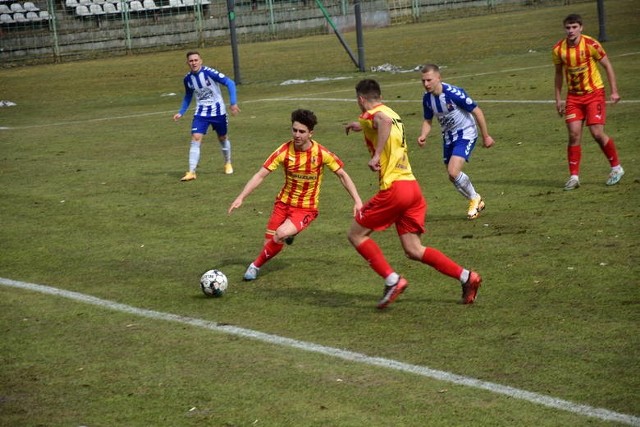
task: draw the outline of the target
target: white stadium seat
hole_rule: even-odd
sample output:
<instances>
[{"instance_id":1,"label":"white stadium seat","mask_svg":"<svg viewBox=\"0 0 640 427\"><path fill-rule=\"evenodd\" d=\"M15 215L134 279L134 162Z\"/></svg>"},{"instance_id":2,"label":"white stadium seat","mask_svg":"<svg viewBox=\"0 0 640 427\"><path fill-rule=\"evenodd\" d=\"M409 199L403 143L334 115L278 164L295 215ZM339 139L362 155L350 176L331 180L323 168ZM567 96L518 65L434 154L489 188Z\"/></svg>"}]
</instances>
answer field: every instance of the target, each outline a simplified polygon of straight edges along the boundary
<instances>
[{"instance_id":1,"label":"white stadium seat","mask_svg":"<svg viewBox=\"0 0 640 427\"><path fill-rule=\"evenodd\" d=\"M5 24L10 24L15 22L10 14L0 14L0 23Z\"/></svg>"},{"instance_id":2,"label":"white stadium seat","mask_svg":"<svg viewBox=\"0 0 640 427\"><path fill-rule=\"evenodd\" d=\"M78 16L91 16L91 14L87 6L83 5L78 5L77 7L76 5L75 14Z\"/></svg>"},{"instance_id":3,"label":"white stadium seat","mask_svg":"<svg viewBox=\"0 0 640 427\"><path fill-rule=\"evenodd\" d=\"M4 4L0 4L0 14L9 14L13 13L9 7L8 5Z\"/></svg>"},{"instance_id":4,"label":"white stadium seat","mask_svg":"<svg viewBox=\"0 0 640 427\"><path fill-rule=\"evenodd\" d=\"M143 5L144 9L149 10L154 10L158 9L158 8L155 3L154 0L144 0Z\"/></svg>"},{"instance_id":5,"label":"white stadium seat","mask_svg":"<svg viewBox=\"0 0 640 427\"><path fill-rule=\"evenodd\" d=\"M12 3L10 6L11 11L14 13L24 13L25 11L25 10L22 5L23 4L17 3Z\"/></svg>"},{"instance_id":6,"label":"white stadium seat","mask_svg":"<svg viewBox=\"0 0 640 427\"><path fill-rule=\"evenodd\" d=\"M78 5L79 4L77 0L65 0L65 6L68 8L73 8L75 9Z\"/></svg>"},{"instance_id":7,"label":"white stadium seat","mask_svg":"<svg viewBox=\"0 0 640 427\"><path fill-rule=\"evenodd\" d=\"M121 12L117 9L115 4L113 3L105 3L103 6L104 12L108 14L114 14L119 13Z\"/></svg>"},{"instance_id":8,"label":"white stadium seat","mask_svg":"<svg viewBox=\"0 0 640 427\"><path fill-rule=\"evenodd\" d=\"M92 4L90 5L89 6L89 10L90 14L95 15L101 15L105 14L105 13L100 4Z\"/></svg>"},{"instance_id":9,"label":"white stadium seat","mask_svg":"<svg viewBox=\"0 0 640 427\"><path fill-rule=\"evenodd\" d=\"M40 9L32 2L28 1L23 4L24 9L29 12L30 11L38 12Z\"/></svg>"},{"instance_id":10,"label":"white stadium seat","mask_svg":"<svg viewBox=\"0 0 640 427\"><path fill-rule=\"evenodd\" d=\"M35 22L41 21L42 19L38 14L37 12L33 11L28 11L25 16L28 21Z\"/></svg>"},{"instance_id":11,"label":"white stadium seat","mask_svg":"<svg viewBox=\"0 0 640 427\"><path fill-rule=\"evenodd\" d=\"M15 22L19 23L28 22L28 20L22 12L16 12L13 14L13 18Z\"/></svg>"},{"instance_id":12,"label":"white stadium seat","mask_svg":"<svg viewBox=\"0 0 640 427\"><path fill-rule=\"evenodd\" d=\"M47 10L41 10L39 13L41 20L49 20L52 18Z\"/></svg>"},{"instance_id":13,"label":"white stadium seat","mask_svg":"<svg viewBox=\"0 0 640 427\"><path fill-rule=\"evenodd\" d=\"M143 11L145 10L141 2L137 0L134 0L130 2L129 6L129 10L134 12L138 12Z\"/></svg>"}]
</instances>

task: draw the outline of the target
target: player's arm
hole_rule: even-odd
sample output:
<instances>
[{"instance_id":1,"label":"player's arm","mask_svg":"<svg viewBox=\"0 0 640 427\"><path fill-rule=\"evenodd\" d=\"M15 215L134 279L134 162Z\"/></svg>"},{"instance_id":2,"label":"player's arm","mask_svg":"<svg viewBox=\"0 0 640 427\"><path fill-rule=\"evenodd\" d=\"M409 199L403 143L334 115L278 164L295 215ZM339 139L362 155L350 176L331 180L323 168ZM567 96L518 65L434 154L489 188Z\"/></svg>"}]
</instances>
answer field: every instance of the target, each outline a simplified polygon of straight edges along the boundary
<instances>
[{"instance_id":1,"label":"player's arm","mask_svg":"<svg viewBox=\"0 0 640 427\"><path fill-rule=\"evenodd\" d=\"M224 83L227 88L229 93L230 103L230 110L233 115L239 114L240 110L237 104L237 92L235 82L231 79L225 76Z\"/></svg>"},{"instance_id":2,"label":"player's arm","mask_svg":"<svg viewBox=\"0 0 640 427\"><path fill-rule=\"evenodd\" d=\"M473 115L480 130L483 140L483 145L485 148L489 148L494 145L495 141L488 133L488 129L484 115L484 114L480 107L476 106L471 112Z\"/></svg>"},{"instance_id":3,"label":"player's arm","mask_svg":"<svg viewBox=\"0 0 640 427\"><path fill-rule=\"evenodd\" d=\"M242 205L243 201L252 191L256 189L271 172L271 171L265 168L266 167L261 167L259 171L255 173L253 177L247 182L245 186L241 192L237 197L231 204L228 210L229 215L234 209L238 208Z\"/></svg>"},{"instance_id":4,"label":"player's arm","mask_svg":"<svg viewBox=\"0 0 640 427\"><path fill-rule=\"evenodd\" d=\"M562 97L562 88L564 79L563 66L562 64L555 64L555 75L554 82L555 96L556 108L559 115L563 117L565 110L565 103Z\"/></svg>"},{"instance_id":5,"label":"player's arm","mask_svg":"<svg viewBox=\"0 0 640 427\"><path fill-rule=\"evenodd\" d=\"M600 60L600 64L604 67L606 72L610 87L611 95L610 93L610 98L613 103L616 103L620 101L620 97L618 93L617 82L615 73L612 65L607 55Z\"/></svg>"},{"instance_id":6,"label":"player's arm","mask_svg":"<svg viewBox=\"0 0 640 427\"><path fill-rule=\"evenodd\" d=\"M357 211L361 210L363 204L356 187L354 183L350 177L344 169L341 168L334 172L339 178L343 186L347 191L354 201L354 207L353 212L354 217Z\"/></svg>"},{"instance_id":7,"label":"player's arm","mask_svg":"<svg viewBox=\"0 0 640 427\"><path fill-rule=\"evenodd\" d=\"M430 119L424 119L421 127L421 131L419 136L417 140L417 142L420 147L424 147L426 143L427 136L428 136L432 128L432 120Z\"/></svg>"},{"instance_id":8,"label":"player's arm","mask_svg":"<svg viewBox=\"0 0 640 427\"><path fill-rule=\"evenodd\" d=\"M379 171L381 167L380 163L380 159L391 133L392 119L382 112L377 112L373 118L373 126L377 131L377 144L374 152L368 164L372 171Z\"/></svg>"},{"instance_id":9,"label":"player's arm","mask_svg":"<svg viewBox=\"0 0 640 427\"><path fill-rule=\"evenodd\" d=\"M178 113L176 113L173 117L174 121L176 121L182 117L187 110L191 102L193 95L193 90L190 89L187 84L185 79L184 85L185 89L185 95L184 95L182 103Z\"/></svg>"}]
</instances>

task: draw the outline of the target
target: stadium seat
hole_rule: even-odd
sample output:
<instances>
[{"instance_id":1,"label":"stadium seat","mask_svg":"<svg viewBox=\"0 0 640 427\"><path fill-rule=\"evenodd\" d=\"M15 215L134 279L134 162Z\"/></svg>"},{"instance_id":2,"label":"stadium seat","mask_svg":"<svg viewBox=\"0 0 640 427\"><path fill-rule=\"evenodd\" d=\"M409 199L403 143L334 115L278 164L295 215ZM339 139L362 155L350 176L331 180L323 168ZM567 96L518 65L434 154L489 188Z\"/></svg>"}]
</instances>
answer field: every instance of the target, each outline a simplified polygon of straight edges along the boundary
<instances>
[{"instance_id":1,"label":"stadium seat","mask_svg":"<svg viewBox=\"0 0 640 427\"><path fill-rule=\"evenodd\" d=\"M75 14L82 17L85 16L91 16L91 14L88 7L84 5L77 5L75 9Z\"/></svg>"},{"instance_id":2,"label":"stadium seat","mask_svg":"<svg viewBox=\"0 0 640 427\"><path fill-rule=\"evenodd\" d=\"M169 4L166 6L164 7L169 8L179 8L183 7L183 5L182 0L169 0Z\"/></svg>"},{"instance_id":3,"label":"stadium seat","mask_svg":"<svg viewBox=\"0 0 640 427\"><path fill-rule=\"evenodd\" d=\"M9 7L8 5L4 4L0 4L0 14L9 14L13 13Z\"/></svg>"},{"instance_id":4,"label":"stadium seat","mask_svg":"<svg viewBox=\"0 0 640 427\"><path fill-rule=\"evenodd\" d=\"M154 1L155 0L144 0L143 5L144 9L149 10L154 10L159 9L156 5Z\"/></svg>"},{"instance_id":5,"label":"stadium seat","mask_svg":"<svg viewBox=\"0 0 640 427\"><path fill-rule=\"evenodd\" d=\"M15 12L13 15L13 20L17 23L21 23L28 22L28 20L22 12Z\"/></svg>"},{"instance_id":6,"label":"stadium seat","mask_svg":"<svg viewBox=\"0 0 640 427\"><path fill-rule=\"evenodd\" d=\"M103 10L101 5L93 3L89 5L89 10L90 14L95 15L101 15L105 14L104 10Z\"/></svg>"},{"instance_id":7,"label":"stadium seat","mask_svg":"<svg viewBox=\"0 0 640 427\"><path fill-rule=\"evenodd\" d=\"M0 23L5 24L11 24L15 22L10 14L0 14Z\"/></svg>"},{"instance_id":8,"label":"stadium seat","mask_svg":"<svg viewBox=\"0 0 640 427\"><path fill-rule=\"evenodd\" d=\"M28 21L34 22L38 22L42 20L43 19L39 16L38 12L32 11L28 11L25 16Z\"/></svg>"},{"instance_id":9,"label":"stadium seat","mask_svg":"<svg viewBox=\"0 0 640 427\"><path fill-rule=\"evenodd\" d=\"M24 13L25 11L21 3L12 3L10 6L11 11L14 13ZM14 19L15 21L15 16Z\"/></svg>"},{"instance_id":10,"label":"stadium seat","mask_svg":"<svg viewBox=\"0 0 640 427\"><path fill-rule=\"evenodd\" d=\"M120 9L119 11L116 7L116 4L112 3L106 3L103 5L103 9L105 13L110 14L115 14L120 13Z\"/></svg>"},{"instance_id":11,"label":"stadium seat","mask_svg":"<svg viewBox=\"0 0 640 427\"><path fill-rule=\"evenodd\" d=\"M78 4L81 5L87 6L88 7L93 3L92 0L78 0Z\"/></svg>"},{"instance_id":12,"label":"stadium seat","mask_svg":"<svg viewBox=\"0 0 640 427\"><path fill-rule=\"evenodd\" d=\"M191 7L195 5L195 1L193 0L183 0L185 6Z\"/></svg>"},{"instance_id":13,"label":"stadium seat","mask_svg":"<svg viewBox=\"0 0 640 427\"><path fill-rule=\"evenodd\" d=\"M134 0L129 3L129 10L135 12L141 12L145 10L143 5L142 4L139 0Z\"/></svg>"},{"instance_id":14,"label":"stadium seat","mask_svg":"<svg viewBox=\"0 0 640 427\"><path fill-rule=\"evenodd\" d=\"M28 1L23 4L24 9L28 12L32 11L34 12L38 12L40 9L32 2Z\"/></svg>"},{"instance_id":15,"label":"stadium seat","mask_svg":"<svg viewBox=\"0 0 640 427\"><path fill-rule=\"evenodd\" d=\"M47 20L47 21L51 19L51 17L48 11L46 10L41 10L39 13L41 20Z\"/></svg>"}]
</instances>

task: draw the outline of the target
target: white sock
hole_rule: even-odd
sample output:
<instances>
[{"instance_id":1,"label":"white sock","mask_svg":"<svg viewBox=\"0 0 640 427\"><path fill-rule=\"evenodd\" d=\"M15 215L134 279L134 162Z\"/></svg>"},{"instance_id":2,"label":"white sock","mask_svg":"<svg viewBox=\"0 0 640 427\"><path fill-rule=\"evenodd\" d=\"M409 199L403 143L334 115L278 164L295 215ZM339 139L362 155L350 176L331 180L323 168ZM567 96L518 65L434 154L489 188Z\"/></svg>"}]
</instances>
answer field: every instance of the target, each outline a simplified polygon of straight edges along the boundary
<instances>
[{"instance_id":1,"label":"white sock","mask_svg":"<svg viewBox=\"0 0 640 427\"><path fill-rule=\"evenodd\" d=\"M225 139L224 141L218 141L220 142L221 150L225 163L231 163L231 143L229 139Z\"/></svg>"},{"instance_id":2,"label":"white sock","mask_svg":"<svg viewBox=\"0 0 640 427\"><path fill-rule=\"evenodd\" d=\"M199 143L195 141L191 141L191 144L189 154L189 170L195 172L196 169L198 165L200 157L200 143Z\"/></svg>"},{"instance_id":3,"label":"white sock","mask_svg":"<svg viewBox=\"0 0 640 427\"><path fill-rule=\"evenodd\" d=\"M470 275L470 271L464 268L460 276L460 280L461 284L465 284L468 280Z\"/></svg>"},{"instance_id":4,"label":"white sock","mask_svg":"<svg viewBox=\"0 0 640 427\"><path fill-rule=\"evenodd\" d=\"M470 200L478 196L474 187L471 182L469 177L463 172L460 173L455 179L453 183L455 187L461 195Z\"/></svg>"},{"instance_id":5,"label":"white sock","mask_svg":"<svg viewBox=\"0 0 640 427\"><path fill-rule=\"evenodd\" d=\"M385 278L385 283L387 286L391 286L395 285L398 281L400 277L395 271Z\"/></svg>"}]
</instances>

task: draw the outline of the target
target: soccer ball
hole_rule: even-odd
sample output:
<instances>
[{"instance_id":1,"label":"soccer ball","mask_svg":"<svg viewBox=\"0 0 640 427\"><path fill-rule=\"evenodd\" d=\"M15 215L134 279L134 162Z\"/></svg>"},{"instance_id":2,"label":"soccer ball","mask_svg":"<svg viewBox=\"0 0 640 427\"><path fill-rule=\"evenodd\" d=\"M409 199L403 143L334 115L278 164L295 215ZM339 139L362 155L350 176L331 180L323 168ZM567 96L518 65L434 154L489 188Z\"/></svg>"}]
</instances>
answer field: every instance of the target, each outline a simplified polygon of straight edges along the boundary
<instances>
[{"instance_id":1,"label":"soccer ball","mask_svg":"<svg viewBox=\"0 0 640 427\"><path fill-rule=\"evenodd\" d=\"M200 283L201 289L206 296L213 297L221 297L225 292L227 288L228 284L228 280L225 274L220 271L215 269L207 270L200 278Z\"/></svg>"}]
</instances>

